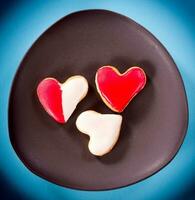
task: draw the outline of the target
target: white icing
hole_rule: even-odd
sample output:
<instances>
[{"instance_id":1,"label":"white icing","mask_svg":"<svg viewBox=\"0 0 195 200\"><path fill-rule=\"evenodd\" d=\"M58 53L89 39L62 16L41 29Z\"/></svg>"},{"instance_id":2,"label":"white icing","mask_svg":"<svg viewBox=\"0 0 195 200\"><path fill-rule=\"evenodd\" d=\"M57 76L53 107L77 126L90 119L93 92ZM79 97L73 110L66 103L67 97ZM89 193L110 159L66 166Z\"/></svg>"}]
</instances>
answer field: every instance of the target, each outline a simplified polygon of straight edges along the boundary
<instances>
[{"instance_id":1,"label":"white icing","mask_svg":"<svg viewBox=\"0 0 195 200\"><path fill-rule=\"evenodd\" d=\"M62 105L65 121L67 121L74 111L77 105L86 95L88 91L88 85L87 81L84 77L80 76L72 76L74 77L70 77L64 84L61 84L62 96Z\"/></svg>"},{"instance_id":2,"label":"white icing","mask_svg":"<svg viewBox=\"0 0 195 200\"><path fill-rule=\"evenodd\" d=\"M109 152L113 147L116 143L118 139L120 133L120 129L122 121L122 117L121 115L113 114L101 114L91 110L84 112L80 114L76 121L76 125L79 130L83 133L89 135L90 139L88 146L89 149L92 154L99 156L101 156Z\"/></svg>"}]
</instances>

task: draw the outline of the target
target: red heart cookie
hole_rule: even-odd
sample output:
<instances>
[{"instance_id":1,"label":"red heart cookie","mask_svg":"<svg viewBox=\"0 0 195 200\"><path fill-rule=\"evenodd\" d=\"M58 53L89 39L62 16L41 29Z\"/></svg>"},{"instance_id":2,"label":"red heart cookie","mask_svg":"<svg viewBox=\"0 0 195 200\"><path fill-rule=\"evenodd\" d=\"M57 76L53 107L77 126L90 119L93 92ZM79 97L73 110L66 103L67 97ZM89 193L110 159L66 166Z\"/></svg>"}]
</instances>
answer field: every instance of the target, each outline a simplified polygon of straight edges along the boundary
<instances>
[{"instance_id":1,"label":"red heart cookie","mask_svg":"<svg viewBox=\"0 0 195 200\"><path fill-rule=\"evenodd\" d=\"M74 76L69 78L66 82L62 84L57 81L56 79L52 78L46 78L42 80L39 84L37 88L37 94L40 102L44 108L46 112L58 122L61 123L65 123L69 118L75 109L78 103L86 96L88 89L88 85L87 81L84 77L80 76Z\"/></svg>"},{"instance_id":2,"label":"red heart cookie","mask_svg":"<svg viewBox=\"0 0 195 200\"><path fill-rule=\"evenodd\" d=\"M102 99L107 106L111 109L116 112L122 112L129 103L144 87L146 83L146 76L144 70L139 67L132 67L122 74L115 68L111 66L104 66L100 68L99 68L96 74L96 81L95 79L97 89Z\"/></svg>"}]
</instances>

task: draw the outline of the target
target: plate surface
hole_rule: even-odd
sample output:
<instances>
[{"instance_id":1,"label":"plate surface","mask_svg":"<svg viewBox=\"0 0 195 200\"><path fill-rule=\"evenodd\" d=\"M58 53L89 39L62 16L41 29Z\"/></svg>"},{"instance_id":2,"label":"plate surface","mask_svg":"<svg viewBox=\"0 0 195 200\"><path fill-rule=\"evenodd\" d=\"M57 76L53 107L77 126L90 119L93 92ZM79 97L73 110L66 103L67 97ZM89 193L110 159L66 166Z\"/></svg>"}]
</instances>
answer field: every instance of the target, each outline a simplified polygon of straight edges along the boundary
<instances>
[{"instance_id":1,"label":"plate surface","mask_svg":"<svg viewBox=\"0 0 195 200\"><path fill-rule=\"evenodd\" d=\"M36 174L50 181L63 186L80 189L93 190L113 189L137 182L155 173L169 162L177 152L183 140L187 126L188 113L185 92L180 75L172 59L160 42L142 27L127 17L105 10L90 10L74 13L63 18L46 31L35 43L27 53L20 66L14 80L10 98L9 111L9 125L10 137L13 147L20 158L29 169ZM88 137L77 130L75 126L75 121L78 115L84 110L91 109L104 113L112 113L101 100L95 89L95 72L101 65L114 65L122 72L134 65L139 65L145 70L148 80L146 87L129 105L123 113L123 121L121 133L119 140L112 152L100 158L92 156L87 149ZM88 95L79 105L67 124L63 125L57 124L43 109L36 96L36 87L42 79L49 76L54 77L63 83L69 76L80 74L88 79L90 87Z\"/></svg>"}]
</instances>

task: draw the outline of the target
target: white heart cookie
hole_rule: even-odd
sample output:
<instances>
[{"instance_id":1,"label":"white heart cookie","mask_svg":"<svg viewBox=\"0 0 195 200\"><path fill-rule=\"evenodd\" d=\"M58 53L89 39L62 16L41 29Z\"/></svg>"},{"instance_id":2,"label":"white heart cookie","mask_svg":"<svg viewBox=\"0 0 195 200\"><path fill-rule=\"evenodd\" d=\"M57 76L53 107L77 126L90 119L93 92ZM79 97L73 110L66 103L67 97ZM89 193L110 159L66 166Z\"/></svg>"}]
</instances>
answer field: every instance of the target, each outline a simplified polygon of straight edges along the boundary
<instances>
[{"instance_id":1,"label":"white heart cookie","mask_svg":"<svg viewBox=\"0 0 195 200\"><path fill-rule=\"evenodd\" d=\"M97 156L101 156L111 151L114 146L116 143L119 137L122 120L122 116L121 115L113 114L101 114L97 112L90 110L84 112L79 115L76 121L76 125L78 129L79 130L83 133L89 135L90 138L88 146L90 152L95 155Z\"/></svg>"}]
</instances>

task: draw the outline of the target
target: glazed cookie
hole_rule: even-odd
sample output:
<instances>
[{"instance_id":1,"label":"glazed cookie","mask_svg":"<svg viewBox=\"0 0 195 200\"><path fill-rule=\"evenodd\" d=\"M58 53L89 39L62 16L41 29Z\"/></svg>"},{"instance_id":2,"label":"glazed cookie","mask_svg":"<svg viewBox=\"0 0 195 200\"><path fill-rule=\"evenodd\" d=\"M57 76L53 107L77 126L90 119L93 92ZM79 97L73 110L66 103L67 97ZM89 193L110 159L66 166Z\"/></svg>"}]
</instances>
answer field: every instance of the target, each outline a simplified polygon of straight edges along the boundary
<instances>
[{"instance_id":1,"label":"glazed cookie","mask_svg":"<svg viewBox=\"0 0 195 200\"><path fill-rule=\"evenodd\" d=\"M105 104L112 110L116 112L122 112L129 103L144 87L146 83L146 76L144 70L139 67L132 67L130 68L125 72L121 74L117 69L111 66L103 66L97 70L95 80L97 90Z\"/></svg>"},{"instance_id":2,"label":"glazed cookie","mask_svg":"<svg viewBox=\"0 0 195 200\"><path fill-rule=\"evenodd\" d=\"M76 121L76 125L79 131L83 133L88 135L90 138L88 146L90 152L95 155L97 156L101 156L111 151L114 146L116 143L119 137L122 120L122 116L121 115L113 114L101 114L97 112L90 110L84 112L79 115Z\"/></svg>"},{"instance_id":3,"label":"glazed cookie","mask_svg":"<svg viewBox=\"0 0 195 200\"><path fill-rule=\"evenodd\" d=\"M52 78L46 78L42 80L39 84L37 88L37 94L40 102L44 108L46 112L58 122L61 123L66 123L69 118L74 111L77 105L86 95L88 91L88 83L86 79L82 76L78 75L77 76L73 76L67 79L63 84L59 83L56 79Z\"/></svg>"}]
</instances>

